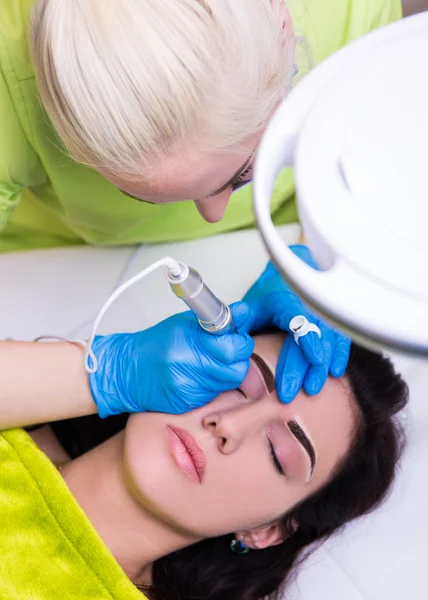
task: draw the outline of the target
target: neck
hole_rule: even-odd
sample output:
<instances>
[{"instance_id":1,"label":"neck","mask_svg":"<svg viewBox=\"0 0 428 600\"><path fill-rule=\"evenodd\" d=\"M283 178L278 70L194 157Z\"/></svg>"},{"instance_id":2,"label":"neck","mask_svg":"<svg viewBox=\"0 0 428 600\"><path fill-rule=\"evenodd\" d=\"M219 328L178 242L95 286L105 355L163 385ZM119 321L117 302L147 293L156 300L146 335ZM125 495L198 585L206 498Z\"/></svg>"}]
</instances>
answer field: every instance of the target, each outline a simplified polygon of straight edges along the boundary
<instances>
[{"instance_id":1,"label":"neck","mask_svg":"<svg viewBox=\"0 0 428 600\"><path fill-rule=\"evenodd\" d=\"M167 525L136 501L125 480L123 462L124 431L88 453L64 466L62 472L65 481L73 495L117 561L130 579L136 583L150 583L151 568L154 561L179 549L198 541Z\"/></svg>"}]
</instances>

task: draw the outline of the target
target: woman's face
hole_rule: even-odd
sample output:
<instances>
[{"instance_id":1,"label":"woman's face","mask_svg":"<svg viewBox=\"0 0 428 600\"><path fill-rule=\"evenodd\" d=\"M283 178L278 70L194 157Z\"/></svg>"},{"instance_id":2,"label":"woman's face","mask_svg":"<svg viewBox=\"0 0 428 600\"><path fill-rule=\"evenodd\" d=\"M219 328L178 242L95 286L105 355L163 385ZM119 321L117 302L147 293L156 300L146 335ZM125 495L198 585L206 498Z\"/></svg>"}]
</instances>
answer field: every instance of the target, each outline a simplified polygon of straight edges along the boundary
<instances>
[{"instance_id":1,"label":"woman's face","mask_svg":"<svg viewBox=\"0 0 428 600\"><path fill-rule=\"evenodd\" d=\"M325 484L348 449L356 420L356 411L346 379L329 379L319 395L311 398L301 391L291 405L282 404L273 390L275 368L284 338L282 334L271 334L256 337L255 352L261 360L255 359L241 391L232 391L223 394L206 406L183 415L148 413L131 416L127 426L125 442L125 467L130 488L138 503L170 527L198 539L251 530L273 523L296 504Z\"/></svg>"},{"instance_id":2,"label":"woman's face","mask_svg":"<svg viewBox=\"0 0 428 600\"><path fill-rule=\"evenodd\" d=\"M125 194L138 200L154 204L164 204L193 199L201 216L208 222L216 222L221 220L226 209L232 193L242 185L252 180L252 168L255 152L263 132L262 131L249 137L236 148L230 152L208 153L198 144L191 144L170 156L167 161L160 164L155 164L152 169L155 174L149 182L134 182L113 175L107 172L101 173Z\"/></svg>"}]
</instances>

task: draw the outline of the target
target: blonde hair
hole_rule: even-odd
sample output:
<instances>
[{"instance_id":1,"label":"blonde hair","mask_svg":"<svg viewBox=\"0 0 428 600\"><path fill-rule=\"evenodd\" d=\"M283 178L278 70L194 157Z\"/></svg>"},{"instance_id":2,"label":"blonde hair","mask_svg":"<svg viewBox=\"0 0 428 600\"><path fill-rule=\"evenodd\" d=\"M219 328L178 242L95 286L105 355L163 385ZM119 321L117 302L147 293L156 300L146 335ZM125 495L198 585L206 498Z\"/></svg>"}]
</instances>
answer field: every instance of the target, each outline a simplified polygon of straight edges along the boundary
<instances>
[{"instance_id":1,"label":"blonde hair","mask_svg":"<svg viewBox=\"0 0 428 600\"><path fill-rule=\"evenodd\" d=\"M163 159L169 152L192 139L203 136L204 149L222 151L240 143L248 136L260 130L275 107L287 93L294 52L294 34L285 0L37 0L33 11L31 49L40 96L48 115L67 149L75 159L96 169L136 179L145 179L154 160Z\"/></svg>"}]
</instances>

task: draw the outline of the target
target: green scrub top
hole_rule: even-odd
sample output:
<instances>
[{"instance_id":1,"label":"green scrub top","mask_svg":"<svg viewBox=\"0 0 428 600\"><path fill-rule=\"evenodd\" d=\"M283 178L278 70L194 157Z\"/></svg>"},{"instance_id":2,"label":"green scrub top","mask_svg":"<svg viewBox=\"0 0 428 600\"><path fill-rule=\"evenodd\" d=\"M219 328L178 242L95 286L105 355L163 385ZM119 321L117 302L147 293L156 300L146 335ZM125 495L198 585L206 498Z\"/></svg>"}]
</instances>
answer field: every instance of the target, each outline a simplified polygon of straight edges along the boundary
<instances>
[{"instance_id":1,"label":"green scrub top","mask_svg":"<svg viewBox=\"0 0 428 600\"><path fill-rule=\"evenodd\" d=\"M124 195L98 173L73 161L60 150L61 144L40 103L28 49L28 35L31 10L35 0L1 0L0 21L0 251L53 247L85 243L99 246L167 242L198 238L222 232L254 226L254 219L251 204L251 184L234 193L222 222L209 225L201 218L192 202L153 206L138 202ZM294 0L291 4L296 33L305 35L316 64L349 42L402 16L401 0ZM272 210L276 224L296 221L293 178L290 170L284 170L278 179L272 199Z\"/></svg>"}]
</instances>

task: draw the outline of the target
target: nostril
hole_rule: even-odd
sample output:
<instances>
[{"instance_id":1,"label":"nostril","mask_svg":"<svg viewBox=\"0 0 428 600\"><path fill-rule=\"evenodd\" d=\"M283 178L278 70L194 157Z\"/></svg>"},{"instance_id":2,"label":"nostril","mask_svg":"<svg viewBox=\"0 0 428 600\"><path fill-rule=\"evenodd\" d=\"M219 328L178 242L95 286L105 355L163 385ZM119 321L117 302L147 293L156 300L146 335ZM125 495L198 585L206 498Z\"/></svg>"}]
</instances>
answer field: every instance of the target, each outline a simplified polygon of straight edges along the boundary
<instances>
[{"instance_id":1,"label":"nostril","mask_svg":"<svg viewBox=\"0 0 428 600\"><path fill-rule=\"evenodd\" d=\"M225 437L221 434L227 433L223 428L223 423L221 415L215 415L207 417L203 421L203 425L204 429L210 433L213 437L215 441L216 446L221 452L225 452L229 451L230 443L229 437Z\"/></svg>"},{"instance_id":2,"label":"nostril","mask_svg":"<svg viewBox=\"0 0 428 600\"><path fill-rule=\"evenodd\" d=\"M230 449L230 444L227 438L219 436L216 441L217 447L220 452L224 454L228 453Z\"/></svg>"},{"instance_id":3,"label":"nostril","mask_svg":"<svg viewBox=\"0 0 428 600\"><path fill-rule=\"evenodd\" d=\"M216 419L209 418L211 419L206 419L203 421L203 425L204 429L208 431L214 436L216 436L216 430L218 426L218 423Z\"/></svg>"}]
</instances>

